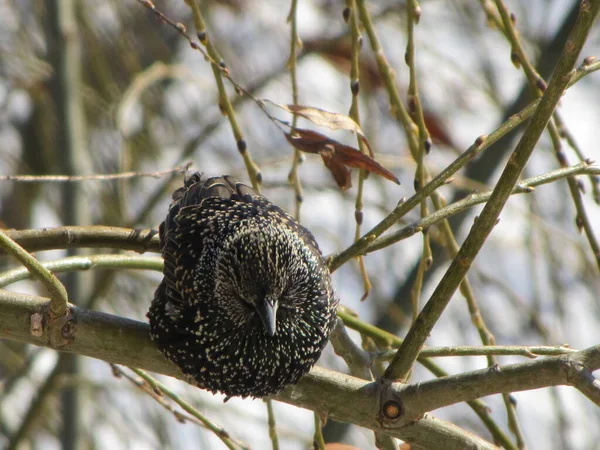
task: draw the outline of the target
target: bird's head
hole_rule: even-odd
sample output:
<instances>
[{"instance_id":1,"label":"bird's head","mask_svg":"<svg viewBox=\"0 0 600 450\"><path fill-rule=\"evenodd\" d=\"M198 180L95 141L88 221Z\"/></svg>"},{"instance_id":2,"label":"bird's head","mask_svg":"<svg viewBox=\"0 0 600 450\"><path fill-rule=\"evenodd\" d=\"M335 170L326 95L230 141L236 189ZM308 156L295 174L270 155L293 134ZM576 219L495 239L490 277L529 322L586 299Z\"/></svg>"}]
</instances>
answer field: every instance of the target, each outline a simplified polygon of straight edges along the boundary
<instances>
[{"instance_id":1,"label":"bird's head","mask_svg":"<svg viewBox=\"0 0 600 450\"><path fill-rule=\"evenodd\" d=\"M236 234L218 254L215 290L215 297L221 304L222 310L236 327L273 338L292 331L289 327L306 320L312 320L298 315L301 311L324 307L326 301L323 296L327 296L330 290L328 273L320 265L320 255L305 244L300 236L273 226L266 226Z\"/></svg>"}]
</instances>

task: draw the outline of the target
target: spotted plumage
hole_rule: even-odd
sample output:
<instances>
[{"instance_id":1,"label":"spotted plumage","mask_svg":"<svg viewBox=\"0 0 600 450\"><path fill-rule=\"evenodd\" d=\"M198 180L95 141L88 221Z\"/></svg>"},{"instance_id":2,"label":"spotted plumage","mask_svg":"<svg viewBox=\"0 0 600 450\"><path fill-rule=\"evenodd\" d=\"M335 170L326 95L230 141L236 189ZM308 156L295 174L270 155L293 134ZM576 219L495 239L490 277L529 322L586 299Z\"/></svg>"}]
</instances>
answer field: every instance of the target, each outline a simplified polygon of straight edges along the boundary
<instances>
[{"instance_id":1,"label":"spotted plumage","mask_svg":"<svg viewBox=\"0 0 600 450\"><path fill-rule=\"evenodd\" d=\"M227 396L262 397L277 393L287 385L296 383L316 362L325 346L334 323L337 300L332 289L329 273L314 237L290 216L252 189L229 176L204 179L195 172L175 194L166 219L160 226L160 243L164 260L164 278L157 289L148 314L152 337L163 354L199 385L213 392L221 392Z\"/></svg>"}]
</instances>

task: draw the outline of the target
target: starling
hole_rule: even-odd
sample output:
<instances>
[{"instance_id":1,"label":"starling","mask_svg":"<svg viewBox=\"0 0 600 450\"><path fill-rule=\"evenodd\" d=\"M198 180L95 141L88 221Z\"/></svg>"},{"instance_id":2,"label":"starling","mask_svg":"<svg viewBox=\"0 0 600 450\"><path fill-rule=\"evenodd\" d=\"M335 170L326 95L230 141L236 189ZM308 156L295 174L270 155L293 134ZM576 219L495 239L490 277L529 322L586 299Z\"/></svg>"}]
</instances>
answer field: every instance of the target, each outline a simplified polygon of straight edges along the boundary
<instances>
[{"instance_id":1,"label":"starling","mask_svg":"<svg viewBox=\"0 0 600 450\"><path fill-rule=\"evenodd\" d=\"M152 338L162 353L196 384L214 393L221 392L227 396L262 397L278 393L287 385L296 383L316 363L334 326L337 303L331 284L330 275L318 246L312 234L281 209L249 187L230 176L203 179L199 173L193 173L173 195L173 200L166 218L159 228L161 250L164 261L163 279L156 291L148 314Z\"/></svg>"}]
</instances>

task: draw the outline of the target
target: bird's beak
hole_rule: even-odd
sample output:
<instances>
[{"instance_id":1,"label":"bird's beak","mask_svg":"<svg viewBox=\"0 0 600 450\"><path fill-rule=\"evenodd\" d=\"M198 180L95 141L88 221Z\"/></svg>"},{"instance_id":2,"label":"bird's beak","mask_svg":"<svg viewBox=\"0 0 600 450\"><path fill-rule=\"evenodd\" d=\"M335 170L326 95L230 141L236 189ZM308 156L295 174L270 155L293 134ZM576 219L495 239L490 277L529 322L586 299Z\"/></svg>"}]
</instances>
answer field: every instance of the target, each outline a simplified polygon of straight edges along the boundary
<instances>
[{"instance_id":1,"label":"bird's beak","mask_svg":"<svg viewBox=\"0 0 600 450\"><path fill-rule=\"evenodd\" d=\"M268 297L266 297L256 305L257 312L267 332L270 336L274 336L276 332L276 315L278 307L278 302Z\"/></svg>"}]
</instances>

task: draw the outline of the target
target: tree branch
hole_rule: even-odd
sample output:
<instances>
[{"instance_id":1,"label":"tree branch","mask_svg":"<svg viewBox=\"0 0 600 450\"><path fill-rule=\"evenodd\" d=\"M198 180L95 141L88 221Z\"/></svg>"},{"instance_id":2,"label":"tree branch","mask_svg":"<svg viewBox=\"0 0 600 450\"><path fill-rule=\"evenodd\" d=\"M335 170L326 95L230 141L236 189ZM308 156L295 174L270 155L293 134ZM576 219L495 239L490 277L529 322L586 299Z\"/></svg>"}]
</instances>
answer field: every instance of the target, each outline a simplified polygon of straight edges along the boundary
<instances>
[{"instance_id":1,"label":"tree branch","mask_svg":"<svg viewBox=\"0 0 600 450\"><path fill-rule=\"evenodd\" d=\"M47 269L35 258L19 245L7 236L4 232L0 231L0 247L12 254L16 258L24 265L23 270L40 280L48 290L52 298L50 305L50 309L55 317L64 316L67 312L68 297L67 292L64 286L52 272Z\"/></svg>"},{"instance_id":2,"label":"tree branch","mask_svg":"<svg viewBox=\"0 0 600 450\"><path fill-rule=\"evenodd\" d=\"M93 268L124 269L138 269L162 271L163 265L163 260L159 257L146 257L110 254L106 255L102 255L79 256L68 257L51 261L37 262L43 269L54 273L80 271L85 271ZM8 271L0 273L0 288L3 288L15 282L30 278L31 274L25 267L19 267ZM65 308L67 303L65 298Z\"/></svg>"},{"instance_id":3,"label":"tree branch","mask_svg":"<svg viewBox=\"0 0 600 450\"><path fill-rule=\"evenodd\" d=\"M122 250L130 250L142 253L149 251L159 253L159 240L158 231L151 229L133 229L105 226L63 226L65 227L24 230L3 230L6 235L30 252L57 249L80 248L114 248Z\"/></svg>"},{"instance_id":4,"label":"tree branch","mask_svg":"<svg viewBox=\"0 0 600 450\"><path fill-rule=\"evenodd\" d=\"M492 394L541 388L556 385L574 385L597 403L597 381L590 377L592 372L600 368L600 345L585 350L523 363L491 368L413 384L369 382L347 375L316 367L296 385L289 387L274 399L312 410L339 420L380 431L427 448L461 449L466 448L495 448L492 444L454 425L423 414L434 409ZM45 312L49 299L0 290L0 338L52 348L65 352L75 353L101 359L111 363L136 367L186 380L178 370L158 352L149 338L148 324L72 306L70 322L60 324L60 333L66 339L59 343L49 338L54 324L44 320L43 332L32 333L32 320ZM388 413L396 407L400 414L392 418Z\"/></svg>"}]
</instances>

